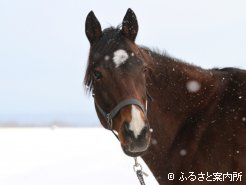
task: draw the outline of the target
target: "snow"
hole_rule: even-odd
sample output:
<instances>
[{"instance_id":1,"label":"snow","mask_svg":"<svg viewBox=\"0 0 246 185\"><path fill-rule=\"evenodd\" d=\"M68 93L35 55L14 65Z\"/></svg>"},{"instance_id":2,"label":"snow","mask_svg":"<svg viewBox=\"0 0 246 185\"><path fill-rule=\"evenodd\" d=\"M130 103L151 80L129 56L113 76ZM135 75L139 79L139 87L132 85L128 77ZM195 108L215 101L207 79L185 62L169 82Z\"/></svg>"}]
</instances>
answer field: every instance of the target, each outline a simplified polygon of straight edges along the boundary
<instances>
[{"instance_id":1,"label":"snow","mask_svg":"<svg viewBox=\"0 0 246 185\"><path fill-rule=\"evenodd\" d=\"M194 80L191 80L187 82L186 86L188 91L191 92L198 92L200 90L201 86L201 85L198 81Z\"/></svg>"},{"instance_id":2,"label":"snow","mask_svg":"<svg viewBox=\"0 0 246 185\"><path fill-rule=\"evenodd\" d=\"M139 184L137 177L133 170L134 160L123 153L118 142L111 133L102 128L65 128L54 127L50 128L0 128L0 184L7 185L65 185L69 184L78 185L99 185L103 184L112 185ZM139 159L144 171L148 173L150 177L145 177L146 184L154 185L158 184L149 170L142 160Z\"/></svg>"},{"instance_id":3,"label":"snow","mask_svg":"<svg viewBox=\"0 0 246 185\"><path fill-rule=\"evenodd\" d=\"M110 58L107 54L104 58L105 61L108 61Z\"/></svg>"},{"instance_id":4,"label":"snow","mask_svg":"<svg viewBox=\"0 0 246 185\"><path fill-rule=\"evenodd\" d=\"M157 145L157 140L156 140L152 138L151 140L151 144L156 145Z\"/></svg>"},{"instance_id":5,"label":"snow","mask_svg":"<svg viewBox=\"0 0 246 185\"><path fill-rule=\"evenodd\" d=\"M185 149L181 149L180 151L180 155L183 156L184 156L188 153L187 152Z\"/></svg>"}]
</instances>

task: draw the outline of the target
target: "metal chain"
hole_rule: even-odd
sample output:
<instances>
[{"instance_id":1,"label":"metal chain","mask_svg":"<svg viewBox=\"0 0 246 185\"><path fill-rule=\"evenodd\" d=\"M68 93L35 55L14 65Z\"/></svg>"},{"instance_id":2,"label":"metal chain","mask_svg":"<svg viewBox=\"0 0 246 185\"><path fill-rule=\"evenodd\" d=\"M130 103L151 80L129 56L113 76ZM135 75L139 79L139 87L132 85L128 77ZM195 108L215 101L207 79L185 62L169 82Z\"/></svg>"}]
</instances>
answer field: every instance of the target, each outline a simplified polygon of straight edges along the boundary
<instances>
[{"instance_id":1,"label":"metal chain","mask_svg":"<svg viewBox=\"0 0 246 185\"><path fill-rule=\"evenodd\" d=\"M142 171L141 170L137 170L136 173L138 178L141 185L145 185L145 184Z\"/></svg>"},{"instance_id":2,"label":"metal chain","mask_svg":"<svg viewBox=\"0 0 246 185\"><path fill-rule=\"evenodd\" d=\"M135 164L133 166L134 171L135 171L141 185L145 185L144 178L143 177L143 173L146 177L147 176L149 175L147 174L146 173L142 171L142 166L138 163L137 158L136 156L134 159L135 160Z\"/></svg>"}]
</instances>

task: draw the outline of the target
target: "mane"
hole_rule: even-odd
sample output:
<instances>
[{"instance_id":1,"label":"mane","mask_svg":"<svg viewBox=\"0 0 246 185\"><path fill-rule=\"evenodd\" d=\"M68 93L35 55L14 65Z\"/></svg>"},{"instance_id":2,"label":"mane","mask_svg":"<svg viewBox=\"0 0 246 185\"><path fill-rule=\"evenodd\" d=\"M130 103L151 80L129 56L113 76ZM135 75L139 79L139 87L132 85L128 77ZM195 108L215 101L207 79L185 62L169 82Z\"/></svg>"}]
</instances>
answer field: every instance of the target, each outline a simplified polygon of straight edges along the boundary
<instances>
[{"instance_id":1,"label":"mane","mask_svg":"<svg viewBox=\"0 0 246 185\"><path fill-rule=\"evenodd\" d=\"M185 69L190 68L195 69L200 71L204 71L205 70L196 65L189 63L184 60L177 58L171 55L165 50L159 50L158 48L152 49L148 47L144 46L141 46L140 48L154 59L154 63L151 66L152 69L156 71L162 71L164 67L165 68L172 67L177 67Z\"/></svg>"}]
</instances>

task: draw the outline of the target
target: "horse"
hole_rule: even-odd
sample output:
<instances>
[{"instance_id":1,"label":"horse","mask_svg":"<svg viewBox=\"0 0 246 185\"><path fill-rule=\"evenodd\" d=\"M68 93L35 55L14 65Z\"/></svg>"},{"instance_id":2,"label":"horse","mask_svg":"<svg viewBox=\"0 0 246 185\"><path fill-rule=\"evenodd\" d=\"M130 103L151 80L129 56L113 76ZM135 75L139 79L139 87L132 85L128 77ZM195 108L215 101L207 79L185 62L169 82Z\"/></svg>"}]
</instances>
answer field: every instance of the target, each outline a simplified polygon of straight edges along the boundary
<instances>
[{"instance_id":1,"label":"horse","mask_svg":"<svg viewBox=\"0 0 246 185\"><path fill-rule=\"evenodd\" d=\"M138 23L136 15L132 10L128 9L120 26L107 28L103 30L93 11L88 14L85 23L85 32L90 44L90 48L87 67L85 74L84 83L88 93L92 93L97 114L102 126L111 131L117 136L124 153L131 157L141 156L153 174L160 185L189 185L198 183L203 185L212 184L234 185L246 184L246 71L238 68L220 68L206 69L190 64L164 53L164 54L136 44L135 40L138 32Z\"/></svg>"}]
</instances>

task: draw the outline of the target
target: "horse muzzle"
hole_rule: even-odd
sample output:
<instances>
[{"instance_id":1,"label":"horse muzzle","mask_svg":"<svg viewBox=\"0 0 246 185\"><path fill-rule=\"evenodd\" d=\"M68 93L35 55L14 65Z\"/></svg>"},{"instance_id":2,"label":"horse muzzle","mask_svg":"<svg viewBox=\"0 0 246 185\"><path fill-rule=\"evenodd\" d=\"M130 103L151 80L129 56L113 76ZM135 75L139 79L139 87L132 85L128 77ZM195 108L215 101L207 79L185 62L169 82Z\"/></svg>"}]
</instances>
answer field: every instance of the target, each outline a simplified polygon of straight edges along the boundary
<instances>
[{"instance_id":1,"label":"horse muzzle","mask_svg":"<svg viewBox=\"0 0 246 185\"><path fill-rule=\"evenodd\" d=\"M148 148L150 141L151 135L149 129L149 124L145 124L145 125L138 134L134 133L134 131L130 129L130 125L128 123L124 123L122 130L124 136L124 140L125 140L121 145L124 152L126 154L132 157L141 156Z\"/></svg>"}]
</instances>

